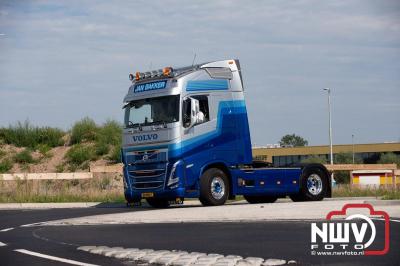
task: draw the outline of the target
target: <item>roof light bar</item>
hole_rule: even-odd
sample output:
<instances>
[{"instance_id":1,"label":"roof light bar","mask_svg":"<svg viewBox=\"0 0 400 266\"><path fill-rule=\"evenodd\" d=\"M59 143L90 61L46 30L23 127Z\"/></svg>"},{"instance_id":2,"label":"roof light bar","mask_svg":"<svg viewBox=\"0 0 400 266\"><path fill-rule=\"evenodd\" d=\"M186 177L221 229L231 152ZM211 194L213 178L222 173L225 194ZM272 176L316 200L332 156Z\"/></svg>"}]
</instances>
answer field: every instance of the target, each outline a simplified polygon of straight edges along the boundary
<instances>
[{"instance_id":1,"label":"roof light bar","mask_svg":"<svg viewBox=\"0 0 400 266\"><path fill-rule=\"evenodd\" d=\"M200 65L195 65L189 67L179 68L175 70L171 67L166 67L162 69L155 70L146 72L136 72L135 75L131 74L130 73L129 78L132 82L134 81L138 81L143 79L161 77L173 77L180 74L193 69L198 69Z\"/></svg>"}]
</instances>

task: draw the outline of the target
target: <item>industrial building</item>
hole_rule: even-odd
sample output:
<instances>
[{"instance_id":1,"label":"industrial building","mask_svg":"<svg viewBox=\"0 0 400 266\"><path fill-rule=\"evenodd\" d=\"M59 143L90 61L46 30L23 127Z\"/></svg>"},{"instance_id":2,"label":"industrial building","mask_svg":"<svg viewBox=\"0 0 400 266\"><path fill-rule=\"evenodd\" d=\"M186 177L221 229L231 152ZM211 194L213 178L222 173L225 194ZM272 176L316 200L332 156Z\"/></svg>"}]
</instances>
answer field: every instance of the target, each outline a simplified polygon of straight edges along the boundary
<instances>
[{"instance_id":1,"label":"industrial building","mask_svg":"<svg viewBox=\"0 0 400 266\"><path fill-rule=\"evenodd\" d=\"M329 160L330 148L328 144L323 146L315 146L293 147L279 147L275 146L263 147L253 147L253 157L258 160L262 160L268 162L273 163L275 167L289 165L296 163L299 163L303 160L311 156L320 156L328 162ZM365 164L375 163L379 160L382 153L392 152L400 155L400 142L393 142L389 143L356 144L333 145L333 154L335 159L335 154L342 153L354 153L356 158L361 158Z\"/></svg>"}]
</instances>

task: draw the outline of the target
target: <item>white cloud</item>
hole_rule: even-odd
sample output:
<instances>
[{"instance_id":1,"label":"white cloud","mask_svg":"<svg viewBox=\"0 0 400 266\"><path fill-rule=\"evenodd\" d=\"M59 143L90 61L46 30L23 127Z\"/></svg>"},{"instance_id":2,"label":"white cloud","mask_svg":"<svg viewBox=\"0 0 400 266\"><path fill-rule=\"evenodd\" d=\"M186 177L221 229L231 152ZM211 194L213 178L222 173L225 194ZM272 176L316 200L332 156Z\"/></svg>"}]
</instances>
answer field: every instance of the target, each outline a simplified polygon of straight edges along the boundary
<instances>
[{"instance_id":1,"label":"white cloud","mask_svg":"<svg viewBox=\"0 0 400 266\"><path fill-rule=\"evenodd\" d=\"M199 62L225 58L239 57L242 63L250 120L253 128L261 127L252 131L256 144L276 142L283 133L292 132L305 134L313 144L325 143L325 95L319 90L327 85L335 89L335 122L341 126L337 141L344 143L352 133L355 119L369 130L358 133L360 142L382 141L399 138L393 132L400 132L400 123L393 123L395 115L387 112L400 98L400 59L400 6L393 1L336 1L332 2L318 1L161 1L36 1L22 4L9 2L0 8L0 32L6 34L6 38L0 37L0 112L7 111L8 116L0 115L0 125L4 125L26 116L39 123L65 127L85 115L90 115L99 121L112 117L121 117L120 104L129 84L127 73L147 68L151 64L156 69L170 64L180 66L190 64L195 52ZM54 108L57 102L57 111L50 115L46 110ZM354 109L354 102L362 103L360 109ZM378 128L387 128L387 134L383 134Z\"/></svg>"}]
</instances>

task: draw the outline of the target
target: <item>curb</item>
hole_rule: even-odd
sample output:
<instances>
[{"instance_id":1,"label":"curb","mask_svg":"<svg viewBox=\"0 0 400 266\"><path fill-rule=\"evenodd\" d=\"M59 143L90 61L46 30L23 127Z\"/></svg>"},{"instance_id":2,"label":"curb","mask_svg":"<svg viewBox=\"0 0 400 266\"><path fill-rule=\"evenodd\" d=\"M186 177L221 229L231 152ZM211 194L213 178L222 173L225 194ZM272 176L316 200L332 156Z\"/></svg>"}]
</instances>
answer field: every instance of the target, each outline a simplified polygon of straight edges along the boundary
<instances>
[{"instance_id":1,"label":"curb","mask_svg":"<svg viewBox=\"0 0 400 266\"><path fill-rule=\"evenodd\" d=\"M366 203L370 204L374 206L393 206L400 205L400 200L368 200L363 202Z\"/></svg>"},{"instance_id":2,"label":"curb","mask_svg":"<svg viewBox=\"0 0 400 266\"><path fill-rule=\"evenodd\" d=\"M62 208L88 208L92 207L101 208L120 208L125 207L125 203L112 203L90 202L67 202L65 203L1 203L0 206L0 210L26 209L39 209Z\"/></svg>"},{"instance_id":3,"label":"curb","mask_svg":"<svg viewBox=\"0 0 400 266\"><path fill-rule=\"evenodd\" d=\"M69 208L122 208L126 209L126 203L115 203L93 202L62 202L58 203L0 203L0 210L7 210L30 209L48 209ZM200 206L200 201L196 200L185 201L184 206ZM143 205L135 208L148 208L149 206L144 202Z\"/></svg>"}]
</instances>

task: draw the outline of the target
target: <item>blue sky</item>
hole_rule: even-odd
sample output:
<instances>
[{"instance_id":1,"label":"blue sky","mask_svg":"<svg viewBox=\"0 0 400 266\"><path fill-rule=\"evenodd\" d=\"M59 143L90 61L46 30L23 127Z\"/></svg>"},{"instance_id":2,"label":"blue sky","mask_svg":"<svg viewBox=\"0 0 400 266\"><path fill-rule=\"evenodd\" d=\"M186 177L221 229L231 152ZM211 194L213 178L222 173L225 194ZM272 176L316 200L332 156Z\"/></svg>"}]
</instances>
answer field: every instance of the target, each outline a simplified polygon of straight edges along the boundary
<instances>
[{"instance_id":1,"label":"blue sky","mask_svg":"<svg viewBox=\"0 0 400 266\"><path fill-rule=\"evenodd\" d=\"M355 143L369 143L400 140L400 1L307 1L1 1L0 6L0 127L29 119L33 124L54 126L66 129L84 116L93 117L99 124L109 118L122 120L122 100L129 86L128 73L164 67L168 65L182 66L191 64L195 52L199 62L239 57L242 66L253 144L258 145L277 143L283 134L296 133L306 138L313 145L328 144L327 97L322 88L332 87L333 115L333 143L351 143L351 135L355 134Z\"/></svg>"}]
</instances>

